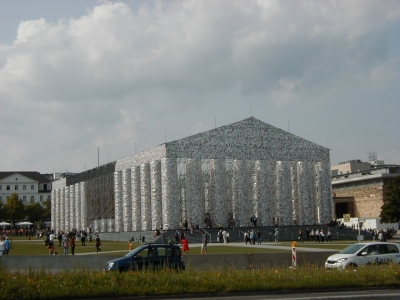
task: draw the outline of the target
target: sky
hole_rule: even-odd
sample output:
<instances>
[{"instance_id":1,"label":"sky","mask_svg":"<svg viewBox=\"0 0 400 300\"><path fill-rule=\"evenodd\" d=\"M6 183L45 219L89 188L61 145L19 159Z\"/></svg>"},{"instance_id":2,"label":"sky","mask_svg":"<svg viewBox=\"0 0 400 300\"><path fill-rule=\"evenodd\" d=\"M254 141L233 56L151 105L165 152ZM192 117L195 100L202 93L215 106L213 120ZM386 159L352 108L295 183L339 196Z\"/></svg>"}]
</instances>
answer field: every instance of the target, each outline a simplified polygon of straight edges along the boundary
<instances>
[{"instance_id":1,"label":"sky","mask_svg":"<svg viewBox=\"0 0 400 300\"><path fill-rule=\"evenodd\" d=\"M0 171L79 172L104 164L157 146L163 143L236 122L252 116L262 121L330 149L331 165L357 158L367 162L369 153L377 153L377 158L389 164L400 164L400 4L399 0L369 1L217 0L141 1L48 0L0 0Z\"/></svg>"}]
</instances>

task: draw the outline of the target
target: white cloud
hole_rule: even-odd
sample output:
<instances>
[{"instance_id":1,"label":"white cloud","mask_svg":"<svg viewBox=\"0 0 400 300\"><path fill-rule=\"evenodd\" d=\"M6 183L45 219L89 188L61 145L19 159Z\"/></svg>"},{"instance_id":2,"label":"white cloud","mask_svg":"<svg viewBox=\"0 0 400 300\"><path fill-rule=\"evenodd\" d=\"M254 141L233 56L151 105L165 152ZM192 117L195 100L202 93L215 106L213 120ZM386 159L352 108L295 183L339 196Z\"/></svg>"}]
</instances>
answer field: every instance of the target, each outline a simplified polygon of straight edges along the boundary
<instances>
[{"instance_id":1,"label":"white cloud","mask_svg":"<svg viewBox=\"0 0 400 300\"><path fill-rule=\"evenodd\" d=\"M351 117L361 128L370 129L371 124L361 120L380 98L385 102L384 113L394 116L394 106L398 105L399 53L397 43L399 28L399 9L396 1L244 1L192 1L144 2L135 7L115 2L100 3L80 17L59 19L57 23L46 21L46 16L35 20L21 20L14 43L0 46L0 143L9 145L0 159L0 169L36 169L43 172L60 169L81 171L83 163L97 147L107 148L114 159L131 154L136 144L139 152L164 142L166 130L168 141L214 127L214 116L218 116L218 127L250 116L247 112L251 101L255 116L273 125L285 127L288 121L300 124L298 134L323 145L328 134L336 135L331 126L342 131L347 144L336 143L335 148L352 147L351 140L360 145L359 153L367 147L354 136L346 136L346 128L338 125L343 117ZM375 143L385 143L390 150L398 146L379 133ZM392 120L386 124L375 124L381 132L399 125L398 121ZM315 126L303 122L320 122L317 131L310 133L306 128L314 130ZM352 157L340 157L333 160L346 160Z\"/></svg>"}]
</instances>

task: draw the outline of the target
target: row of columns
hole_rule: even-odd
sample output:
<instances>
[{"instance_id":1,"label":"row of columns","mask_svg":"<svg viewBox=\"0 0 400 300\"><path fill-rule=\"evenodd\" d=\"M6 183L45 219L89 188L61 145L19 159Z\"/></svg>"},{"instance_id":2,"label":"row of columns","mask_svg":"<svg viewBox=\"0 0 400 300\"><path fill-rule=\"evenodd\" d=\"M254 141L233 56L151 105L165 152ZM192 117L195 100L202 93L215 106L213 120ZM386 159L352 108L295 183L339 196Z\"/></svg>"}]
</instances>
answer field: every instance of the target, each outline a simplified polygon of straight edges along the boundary
<instances>
[{"instance_id":1,"label":"row of columns","mask_svg":"<svg viewBox=\"0 0 400 300\"><path fill-rule=\"evenodd\" d=\"M100 220L93 226L106 231L130 231L153 230L163 225L164 228L178 228L180 222L185 219L189 222L202 226L205 214L209 213L215 225L218 221L224 226L228 225L229 212L243 226L249 225L250 216L257 215L259 225L270 226L278 220L280 225L294 225L294 219L297 224L314 224L327 223L331 220L333 212L329 162L290 162L284 161L270 162L261 160L253 161L234 160L231 169L227 169L226 160L218 159L210 160L205 171L201 159L186 159L183 173L178 175L178 159L166 158L146 163L123 170L114 172L114 186L115 216L114 220ZM84 228L92 224L87 224L86 203L84 188L85 182L53 190L52 215L52 227L64 230L75 228Z\"/></svg>"},{"instance_id":2,"label":"row of columns","mask_svg":"<svg viewBox=\"0 0 400 300\"><path fill-rule=\"evenodd\" d=\"M88 225L87 220L86 199L84 190L85 182L81 182L73 185L63 187L53 190L51 194L52 198L51 209L51 227L59 231L67 232L73 229L86 229Z\"/></svg>"}]
</instances>

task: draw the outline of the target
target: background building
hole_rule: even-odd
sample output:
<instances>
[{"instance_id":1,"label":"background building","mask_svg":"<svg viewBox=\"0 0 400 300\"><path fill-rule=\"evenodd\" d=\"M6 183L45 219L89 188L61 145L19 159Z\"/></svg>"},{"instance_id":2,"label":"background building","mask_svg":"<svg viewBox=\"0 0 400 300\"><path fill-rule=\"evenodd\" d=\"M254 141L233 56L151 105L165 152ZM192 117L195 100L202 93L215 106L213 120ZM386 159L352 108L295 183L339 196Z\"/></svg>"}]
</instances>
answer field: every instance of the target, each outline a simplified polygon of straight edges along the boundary
<instances>
[{"instance_id":1,"label":"background building","mask_svg":"<svg viewBox=\"0 0 400 300\"><path fill-rule=\"evenodd\" d=\"M281 225L329 223L333 217L329 149L320 146L251 117L242 121L167 143L82 173L71 175L54 182L52 194L52 227L58 230L67 230L91 227L106 232L153 230L162 226L166 228L178 228L181 221L186 220L190 223L214 227L219 222L224 225L248 226L251 215L257 216L259 225Z\"/></svg>"},{"instance_id":2,"label":"background building","mask_svg":"<svg viewBox=\"0 0 400 300\"><path fill-rule=\"evenodd\" d=\"M363 223L363 227L367 228L372 228L385 229L392 226L398 229L398 224L380 224L379 217L384 200L385 188L388 183L395 177L400 175L400 166L396 165L370 165L370 167L363 170L350 172L332 176L332 184L334 208L334 214L337 219L349 226L358 222L358 215ZM350 215L350 219L344 220L343 215Z\"/></svg>"},{"instance_id":3,"label":"background building","mask_svg":"<svg viewBox=\"0 0 400 300\"><path fill-rule=\"evenodd\" d=\"M10 172L0 172L0 200L4 203L13 193L17 193L20 199L25 204L36 202L42 202L46 200L51 198L52 181L53 175L51 174L41 174L38 172L12 171Z\"/></svg>"}]
</instances>

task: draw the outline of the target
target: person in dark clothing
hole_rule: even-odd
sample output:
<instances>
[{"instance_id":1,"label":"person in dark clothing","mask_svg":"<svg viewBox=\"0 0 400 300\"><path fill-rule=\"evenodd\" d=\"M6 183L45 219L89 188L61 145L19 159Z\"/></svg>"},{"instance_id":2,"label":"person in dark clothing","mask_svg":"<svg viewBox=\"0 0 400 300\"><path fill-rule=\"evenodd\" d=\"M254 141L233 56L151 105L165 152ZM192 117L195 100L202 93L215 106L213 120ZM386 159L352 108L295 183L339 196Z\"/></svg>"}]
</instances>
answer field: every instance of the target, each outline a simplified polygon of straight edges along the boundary
<instances>
[{"instance_id":1,"label":"person in dark clothing","mask_svg":"<svg viewBox=\"0 0 400 300\"><path fill-rule=\"evenodd\" d=\"M100 252L101 252L100 245L101 247L101 241L99 235L97 235L96 238L95 242L97 253Z\"/></svg>"}]
</instances>

